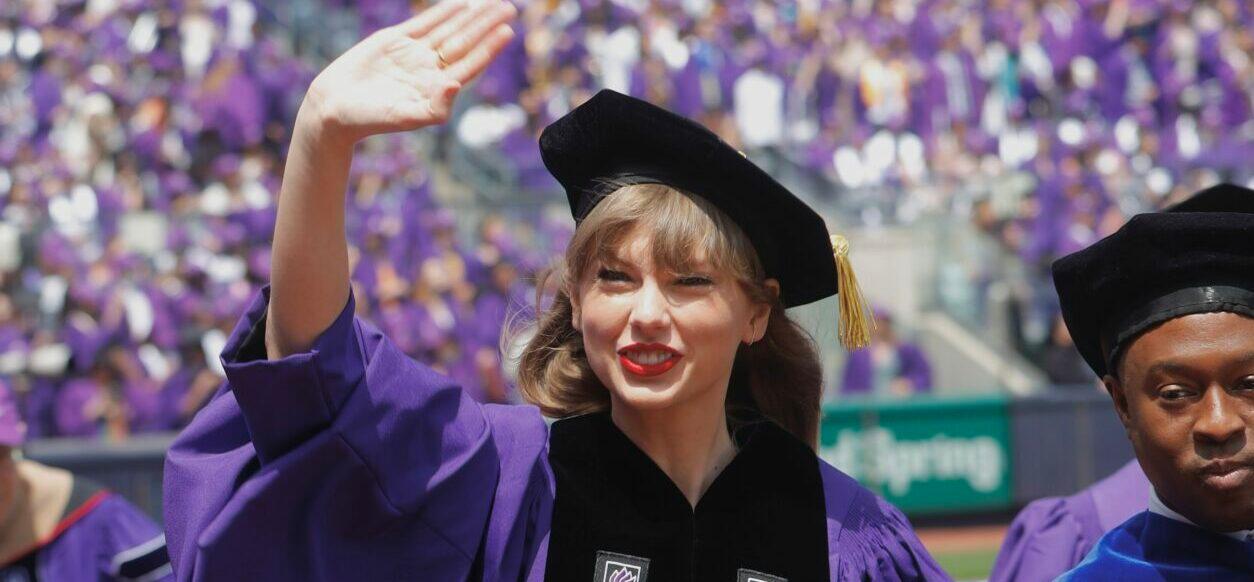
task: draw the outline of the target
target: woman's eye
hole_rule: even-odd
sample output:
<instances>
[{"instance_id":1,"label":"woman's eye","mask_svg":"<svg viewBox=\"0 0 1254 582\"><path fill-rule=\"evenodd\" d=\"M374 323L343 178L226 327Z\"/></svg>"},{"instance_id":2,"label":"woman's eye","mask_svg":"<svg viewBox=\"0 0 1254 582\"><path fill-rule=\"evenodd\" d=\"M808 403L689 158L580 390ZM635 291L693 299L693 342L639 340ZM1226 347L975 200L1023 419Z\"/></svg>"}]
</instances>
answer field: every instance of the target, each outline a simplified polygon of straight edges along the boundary
<instances>
[{"instance_id":1,"label":"woman's eye","mask_svg":"<svg viewBox=\"0 0 1254 582\"><path fill-rule=\"evenodd\" d=\"M1254 376L1247 376L1239 381L1237 385L1238 390L1254 391Z\"/></svg>"},{"instance_id":2,"label":"woman's eye","mask_svg":"<svg viewBox=\"0 0 1254 582\"><path fill-rule=\"evenodd\" d=\"M598 272L597 277L599 280L613 282L630 281L629 277L623 272L605 268L601 268Z\"/></svg>"},{"instance_id":3,"label":"woman's eye","mask_svg":"<svg viewBox=\"0 0 1254 582\"><path fill-rule=\"evenodd\" d=\"M714 282L708 277L697 275L680 276L676 281L679 284L685 286L707 286L712 284Z\"/></svg>"}]
</instances>

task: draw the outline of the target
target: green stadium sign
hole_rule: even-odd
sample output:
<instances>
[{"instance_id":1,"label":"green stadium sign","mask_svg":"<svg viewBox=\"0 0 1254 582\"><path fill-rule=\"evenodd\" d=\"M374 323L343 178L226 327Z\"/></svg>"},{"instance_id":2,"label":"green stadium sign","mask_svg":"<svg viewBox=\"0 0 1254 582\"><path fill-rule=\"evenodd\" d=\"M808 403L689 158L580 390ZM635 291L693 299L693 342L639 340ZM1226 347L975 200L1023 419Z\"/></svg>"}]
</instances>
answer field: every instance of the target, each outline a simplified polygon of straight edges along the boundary
<instances>
[{"instance_id":1,"label":"green stadium sign","mask_svg":"<svg viewBox=\"0 0 1254 582\"><path fill-rule=\"evenodd\" d=\"M919 514L1006 507L1011 501L1011 462L1008 412L1006 398L987 398L952 400L921 398L904 401L850 401L825 408L820 436L820 456L852 476L906 512Z\"/></svg>"}]
</instances>

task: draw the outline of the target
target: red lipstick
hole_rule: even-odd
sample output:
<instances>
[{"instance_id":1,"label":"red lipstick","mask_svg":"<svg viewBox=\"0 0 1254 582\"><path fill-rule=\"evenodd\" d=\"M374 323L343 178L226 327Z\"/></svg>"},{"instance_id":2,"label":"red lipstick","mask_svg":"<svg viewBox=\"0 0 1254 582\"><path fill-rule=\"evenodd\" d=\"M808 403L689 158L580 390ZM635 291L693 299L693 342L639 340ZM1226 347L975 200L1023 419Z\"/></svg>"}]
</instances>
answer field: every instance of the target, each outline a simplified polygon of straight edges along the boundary
<instances>
[{"instance_id":1,"label":"red lipstick","mask_svg":"<svg viewBox=\"0 0 1254 582\"><path fill-rule=\"evenodd\" d=\"M618 351L620 364L625 370L634 375L646 377L656 376L665 373L675 366L683 356L680 352L662 344L641 344L637 343L624 347ZM660 360L656 354L662 354Z\"/></svg>"}]
</instances>

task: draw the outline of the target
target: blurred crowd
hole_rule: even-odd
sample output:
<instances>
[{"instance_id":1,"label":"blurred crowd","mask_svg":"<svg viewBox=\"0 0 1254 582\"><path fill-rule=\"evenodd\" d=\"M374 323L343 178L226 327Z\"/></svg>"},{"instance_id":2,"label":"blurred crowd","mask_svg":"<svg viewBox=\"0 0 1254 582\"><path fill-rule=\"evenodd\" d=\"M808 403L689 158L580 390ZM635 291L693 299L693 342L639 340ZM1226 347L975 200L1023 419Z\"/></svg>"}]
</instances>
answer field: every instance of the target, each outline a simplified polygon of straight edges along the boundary
<instances>
[{"instance_id":1,"label":"blurred crowd","mask_svg":"<svg viewBox=\"0 0 1254 582\"><path fill-rule=\"evenodd\" d=\"M15 390L32 437L61 436L124 438L129 434L180 428L222 382L218 356L231 327L269 275L269 250L287 135L304 90L320 65L297 59L264 4L246 0L165 1L33 1L0 2L0 379ZM559 222L517 232L492 215L469 227L433 199L425 145L418 136L395 136L365 143L352 168L350 230L354 284L360 314L377 322L411 355L450 373L485 401L508 399L497 348L509 304L531 303L519 275L562 247L571 227Z\"/></svg>"},{"instance_id":2,"label":"blurred crowd","mask_svg":"<svg viewBox=\"0 0 1254 582\"><path fill-rule=\"evenodd\" d=\"M640 96L704 122L742 150L776 152L820 178L832 200L873 200L857 217L866 222L908 222L927 212L968 216L1042 277L1050 260L1108 234L1133 213L1156 207L1220 178L1246 182L1254 171L1254 7L1240 0L884 0L539 0L524 3L516 40L473 87L439 143L501 154L519 188L549 192L557 186L541 164L536 141L539 130L603 86ZM246 302L269 277L269 243L287 133L305 88L321 64L298 58L265 0L20 0L0 3L0 379L16 390L33 436L123 436L179 427L222 382L217 354ZM572 226L562 219L527 225L447 204L431 159L431 135L374 138L358 150L349 190L352 273L360 313L375 322L409 354L451 374L482 400L507 401L512 397L498 347L504 325L533 302L526 277L561 250ZM322 8L353 14L364 33L405 18L413 8L404 0L315 0ZM902 367L900 352L885 350L853 391L882 392L888 366ZM1030 318L1053 322L1052 292L1024 300ZM1064 373L1081 370L1070 349L1044 353ZM971 200L968 186L984 178L1002 184ZM1041 342L1065 344L1046 330Z\"/></svg>"},{"instance_id":3,"label":"blurred crowd","mask_svg":"<svg viewBox=\"0 0 1254 582\"><path fill-rule=\"evenodd\" d=\"M1016 317L1024 335L1018 343L1060 382L1087 381L1086 370L1062 334L1054 333L1058 309L1048 277L1048 264L1111 233L1132 214L1158 208L1221 179L1249 183L1254 175L1254 4L1237 0L730 0L564 0L526 3L519 38L478 87L481 102L462 116L457 136L466 147L497 149L512 164L520 188L550 188L535 146L537 131L602 86L646 98L701 121L747 152L772 150L822 179L816 192L868 225L909 223L931 213L968 218L1026 264L1030 273ZM979 285L989 274L976 272L969 283Z\"/></svg>"},{"instance_id":4,"label":"blurred crowd","mask_svg":"<svg viewBox=\"0 0 1254 582\"><path fill-rule=\"evenodd\" d=\"M0 275L0 377L16 391L32 437L106 435L112 438L181 426L222 381L216 353L254 288L268 277L267 255L282 145L299 96L290 89L311 79L311 68L287 56L278 36L267 34L252 3L212 3L40 2L6 2L0 8L0 199L3 235Z\"/></svg>"},{"instance_id":5,"label":"blurred crowd","mask_svg":"<svg viewBox=\"0 0 1254 582\"><path fill-rule=\"evenodd\" d=\"M903 199L899 212L906 216L945 203L914 193L922 185L969 182L976 177L1023 169L1038 177L1029 203L1010 212L1043 230L1018 245L1028 256L1065 253L1093 240L1078 228L1059 227L1089 220L1088 230L1097 231L1126 194L1151 207L1178 190L1194 168L1248 176L1254 129L1250 126L1254 95L1254 6L1239 0L881 0L732 0L565 0L524 3L520 34L508 53L491 67L476 90L482 101L475 114L462 117L460 139L473 147L500 147L525 173L537 131L603 86L637 95L704 122L744 149L776 148L830 179L837 189L884 187ZM394 2L363 0L363 12L374 13Z\"/></svg>"}]
</instances>

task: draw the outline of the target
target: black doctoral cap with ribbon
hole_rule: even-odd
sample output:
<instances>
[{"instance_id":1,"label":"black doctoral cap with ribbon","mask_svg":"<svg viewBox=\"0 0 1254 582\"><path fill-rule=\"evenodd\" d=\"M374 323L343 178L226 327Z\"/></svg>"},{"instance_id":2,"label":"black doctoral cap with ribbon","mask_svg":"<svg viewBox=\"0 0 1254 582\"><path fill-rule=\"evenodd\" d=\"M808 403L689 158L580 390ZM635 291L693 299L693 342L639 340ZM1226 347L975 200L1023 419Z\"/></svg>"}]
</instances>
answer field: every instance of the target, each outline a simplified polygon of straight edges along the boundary
<instances>
[{"instance_id":1,"label":"black doctoral cap with ribbon","mask_svg":"<svg viewBox=\"0 0 1254 582\"><path fill-rule=\"evenodd\" d=\"M540 148L545 165L564 188L577 224L602 200L623 184L662 183L707 199L736 223L751 241L768 277L779 280L783 305L789 307L807 304L841 292L841 342L848 347L860 347L868 343L871 319L848 261L848 243L841 235L830 236L822 218L791 192L704 126L644 101L605 89L546 128L540 136Z\"/></svg>"},{"instance_id":2,"label":"black doctoral cap with ribbon","mask_svg":"<svg viewBox=\"0 0 1254 582\"><path fill-rule=\"evenodd\" d=\"M1099 377L1117 373L1119 358L1138 335L1170 319L1196 313L1232 312L1254 317L1254 191L1234 185L1223 184L1202 191L1163 212L1139 214L1130 219L1120 230L1087 248L1055 261L1052 273L1061 304L1063 317L1078 350Z\"/></svg>"}]
</instances>

